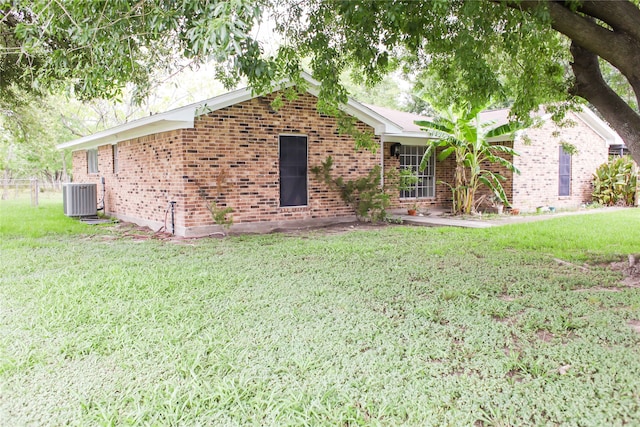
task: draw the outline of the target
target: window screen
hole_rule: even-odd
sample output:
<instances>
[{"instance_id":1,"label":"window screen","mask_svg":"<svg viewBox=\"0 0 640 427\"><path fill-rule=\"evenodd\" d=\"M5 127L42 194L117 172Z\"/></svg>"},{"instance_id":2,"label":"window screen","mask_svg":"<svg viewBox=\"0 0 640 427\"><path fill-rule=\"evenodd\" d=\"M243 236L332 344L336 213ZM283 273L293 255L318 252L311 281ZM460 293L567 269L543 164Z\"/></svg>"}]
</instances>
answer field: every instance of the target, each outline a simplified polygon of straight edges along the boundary
<instances>
[{"instance_id":1,"label":"window screen","mask_svg":"<svg viewBox=\"0 0 640 427\"><path fill-rule=\"evenodd\" d=\"M280 206L302 206L307 205L307 136L280 136L279 159L280 185Z\"/></svg>"},{"instance_id":2,"label":"window screen","mask_svg":"<svg viewBox=\"0 0 640 427\"><path fill-rule=\"evenodd\" d=\"M98 173L98 154L97 149L89 149L91 150L87 150L87 169L88 173Z\"/></svg>"},{"instance_id":3,"label":"window screen","mask_svg":"<svg viewBox=\"0 0 640 427\"><path fill-rule=\"evenodd\" d=\"M118 165L118 145L116 144L114 145L112 145L113 161L113 174L118 173L119 166Z\"/></svg>"},{"instance_id":4,"label":"window screen","mask_svg":"<svg viewBox=\"0 0 640 427\"><path fill-rule=\"evenodd\" d=\"M565 151L561 145L559 148L559 196L570 196L571 178L571 154Z\"/></svg>"}]
</instances>

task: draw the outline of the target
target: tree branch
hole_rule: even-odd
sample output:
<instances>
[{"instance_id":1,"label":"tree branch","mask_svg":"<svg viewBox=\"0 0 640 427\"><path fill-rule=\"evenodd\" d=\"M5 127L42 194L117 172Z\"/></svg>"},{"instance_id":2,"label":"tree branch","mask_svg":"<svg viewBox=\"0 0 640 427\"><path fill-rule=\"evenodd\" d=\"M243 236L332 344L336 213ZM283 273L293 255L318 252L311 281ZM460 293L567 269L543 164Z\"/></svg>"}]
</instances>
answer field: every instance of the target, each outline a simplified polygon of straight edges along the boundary
<instances>
[{"instance_id":1,"label":"tree branch","mask_svg":"<svg viewBox=\"0 0 640 427\"><path fill-rule=\"evenodd\" d=\"M640 87L640 40L633 39L625 33L616 32L608 29L598 24L591 18L572 11L562 2L551 1L547 0L546 5L552 21L552 28L568 37L573 42L582 46L610 63L620 71L630 82L637 94ZM533 0L525 0L520 3L508 3L509 7L521 8L526 11L531 12L542 6L541 2ZM607 7L612 2L606 2Z\"/></svg>"},{"instance_id":2,"label":"tree branch","mask_svg":"<svg viewBox=\"0 0 640 427\"><path fill-rule=\"evenodd\" d=\"M571 65L576 79L573 87L570 92L587 100L595 107L618 133L628 146L636 162L640 161L640 115L633 110L625 101L610 88L604 80L599 67L598 56L594 53L578 44L573 42L571 46L571 52L574 59Z\"/></svg>"},{"instance_id":3,"label":"tree branch","mask_svg":"<svg viewBox=\"0 0 640 427\"><path fill-rule=\"evenodd\" d=\"M69 120L68 119L64 114L60 114L60 116L61 122L66 129L70 131L71 134L80 138L87 135L84 135L76 129L71 125Z\"/></svg>"},{"instance_id":4,"label":"tree branch","mask_svg":"<svg viewBox=\"0 0 640 427\"><path fill-rule=\"evenodd\" d=\"M623 32L640 42L640 9L635 5L627 0L609 1L608 2L589 0L584 2L579 9L579 11L595 18L611 26L615 32Z\"/></svg>"}]
</instances>

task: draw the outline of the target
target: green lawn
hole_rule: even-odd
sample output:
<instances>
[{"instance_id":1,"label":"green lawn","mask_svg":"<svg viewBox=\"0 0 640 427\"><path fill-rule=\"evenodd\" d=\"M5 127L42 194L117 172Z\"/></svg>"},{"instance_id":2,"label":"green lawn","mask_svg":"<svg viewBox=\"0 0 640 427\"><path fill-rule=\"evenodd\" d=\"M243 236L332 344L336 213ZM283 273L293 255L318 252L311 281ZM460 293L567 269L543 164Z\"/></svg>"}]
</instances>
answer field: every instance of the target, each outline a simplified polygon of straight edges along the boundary
<instances>
[{"instance_id":1,"label":"green lawn","mask_svg":"<svg viewBox=\"0 0 640 427\"><path fill-rule=\"evenodd\" d=\"M63 216L60 202L43 203L37 210L17 202L0 202L0 425L335 425L471 425L640 425L640 337L628 324L640 319L640 289L620 287L621 274L605 269L606 263L640 251L640 210L559 218L547 221L479 230L393 226L373 231L356 231L343 234L255 235L181 242L136 239L120 235L112 226L85 226ZM576 265L558 264L556 257Z\"/></svg>"}]
</instances>

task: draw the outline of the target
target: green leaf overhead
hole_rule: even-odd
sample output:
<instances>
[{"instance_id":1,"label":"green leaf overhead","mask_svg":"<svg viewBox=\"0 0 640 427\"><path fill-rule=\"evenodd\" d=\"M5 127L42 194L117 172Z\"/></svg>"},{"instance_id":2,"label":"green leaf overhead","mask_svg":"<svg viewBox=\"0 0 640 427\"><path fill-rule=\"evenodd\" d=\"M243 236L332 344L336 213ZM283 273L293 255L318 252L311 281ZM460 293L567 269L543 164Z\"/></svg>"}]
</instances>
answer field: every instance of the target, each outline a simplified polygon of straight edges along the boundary
<instances>
[{"instance_id":1,"label":"green leaf overhead","mask_svg":"<svg viewBox=\"0 0 640 427\"><path fill-rule=\"evenodd\" d=\"M258 93L265 91L284 78L296 79L306 66L321 84L319 106L324 113L336 113L337 105L346 102L347 92L339 81L342 71L349 69L361 80L373 86L392 70L400 68L416 78L422 91L440 111L453 104L485 105L489 102L511 102L513 115L525 121L542 104L583 98L590 102L622 137L636 161L640 161L640 29L640 9L637 1L535 1L497 0L493 1L333 0L245 0L171 1L167 0L54 2L47 0L6 0L0 3L0 65L2 96L10 96L7 90L13 83L35 90L73 86L76 93L85 98L98 96L117 97L122 87L130 83L139 88L142 97L159 70L174 72L182 67L215 59L219 65L215 76L229 85L245 75ZM276 47L254 36L255 24L268 17L274 23Z\"/></svg>"}]
</instances>

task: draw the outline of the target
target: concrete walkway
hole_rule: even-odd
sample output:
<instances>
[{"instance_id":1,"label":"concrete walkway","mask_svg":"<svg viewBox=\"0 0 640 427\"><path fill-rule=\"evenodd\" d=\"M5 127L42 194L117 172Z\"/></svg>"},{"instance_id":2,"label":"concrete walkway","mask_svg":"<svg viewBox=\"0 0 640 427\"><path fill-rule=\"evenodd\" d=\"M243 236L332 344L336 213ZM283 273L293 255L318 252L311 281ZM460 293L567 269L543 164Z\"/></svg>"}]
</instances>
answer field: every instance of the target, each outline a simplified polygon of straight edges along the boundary
<instances>
[{"instance_id":1,"label":"concrete walkway","mask_svg":"<svg viewBox=\"0 0 640 427\"><path fill-rule=\"evenodd\" d=\"M452 227L475 228L486 228L511 224L548 220L565 216L594 214L612 212L627 209L635 209L637 208L617 207L606 207L604 208L595 208L581 209L573 211L566 211L551 213L515 215L505 215L485 217L479 216L464 218L449 216L444 212L434 212L430 215L422 216L412 216L400 213L392 213L391 217L400 220L404 223L413 225L438 227L447 226Z\"/></svg>"},{"instance_id":2,"label":"concrete walkway","mask_svg":"<svg viewBox=\"0 0 640 427\"><path fill-rule=\"evenodd\" d=\"M454 217L434 216L435 215L424 216L394 215L393 217L401 220L405 224L438 227L447 226L452 227L475 228L487 228L492 227L498 224L492 222L473 219L458 219Z\"/></svg>"}]
</instances>

